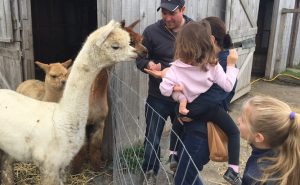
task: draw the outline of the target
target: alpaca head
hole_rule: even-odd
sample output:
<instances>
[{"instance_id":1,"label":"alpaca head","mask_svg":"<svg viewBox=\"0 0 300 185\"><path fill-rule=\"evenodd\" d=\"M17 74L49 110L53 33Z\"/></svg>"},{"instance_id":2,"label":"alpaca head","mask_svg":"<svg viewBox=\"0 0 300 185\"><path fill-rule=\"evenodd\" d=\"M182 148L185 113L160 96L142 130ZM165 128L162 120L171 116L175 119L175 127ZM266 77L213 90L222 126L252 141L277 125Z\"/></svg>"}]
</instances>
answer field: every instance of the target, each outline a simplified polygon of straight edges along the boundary
<instances>
[{"instance_id":1,"label":"alpaca head","mask_svg":"<svg viewBox=\"0 0 300 185\"><path fill-rule=\"evenodd\" d=\"M136 51L140 57L144 57L148 52L147 48L142 44L143 38L143 36L133 30L136 25L141 21L139 20L138 20L134 22L128 26L125 26L125 20L122 20L121 23L121 27L129 33L130 37L130 45L136 49Z\"/></svg>"},{"instance_id":2,"label":"alpaca head","mask_svg":"<svg viewBox=\"0 0 300 185\"><path fill-rule=\"evenodd\" d=\"M57 90L61 90L64 88L68 75L68 67L72 64L72 60L71 59L61 63L59 63L45 64L38 61L34 62L45 72L45 84L46 88L56 89Z\"/></svg>"},{"instance_id":3,"label":"alpaca head","mask_svg":"<svg viewBox=\"0 0 300 185\"><path fill-rule=\"evenodd\" d=\"M134 61L137 56L136 50L130 44L130 38L128 33L120 27L120 24L112 20L106 25L97 29L97 30L90 34L86 42L90 48L88 54L93 63L99 66L105 67L113 65L120 62L130 61Z\"/></svg>"}]
</instances>

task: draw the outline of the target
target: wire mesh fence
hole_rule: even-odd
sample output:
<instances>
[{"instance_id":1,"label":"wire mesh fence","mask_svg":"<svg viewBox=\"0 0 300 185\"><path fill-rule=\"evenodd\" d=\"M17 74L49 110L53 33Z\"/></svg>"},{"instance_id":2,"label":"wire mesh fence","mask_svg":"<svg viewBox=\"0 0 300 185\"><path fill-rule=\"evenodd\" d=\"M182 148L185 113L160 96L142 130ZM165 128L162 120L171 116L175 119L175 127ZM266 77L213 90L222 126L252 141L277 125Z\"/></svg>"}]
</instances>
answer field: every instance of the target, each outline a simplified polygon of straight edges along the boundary
<instances>
[{"instance_id":1,"label":"wire mesh fence","mask_svg":"<svg viewBox=\"0 0 300 185\"><path fill-rule=\"evenodd\" d=\"M113 119L114 149L114 161L113 184L123 185L124 184L136 184L134 185L149 184L153 183L149 179L149 171L145 171L142 169L148 169L149 164L145 159L145 155L154 156L159 169L158 173L154 175L157 185L165 185L174 183L174 177L176 174L170 168L168 160L169 152L169 135L173 130L166 130L162 133L156 132L153 134L163 134L159 145L162 148L154 150L153 142L147 137L145 137L146 127L145 119L153 119L158 117L158 123L162 123L167 122L168 125L170 120L165 120L161 117L159 112L155 112L150 105L146 105L147 109L152 111L152 114L145 114L145 106L146 102L145 98L140 95L134 84L131 84L130 80L121 78L117 68L110 73L111 78L110 88L111 110ZM189 153L186 149L181 139L178 136L178 142L182 144L182 148L179 154L179 163L184 154L188 158L186 166L192 166L193 169L198 169ZM190 179L191 184L196 184L200 182L204 184L200 174L193 179ZM144 145L153 149L149 152L144 152ZM188 172L185 170L181 177L185 178ZM183 182L178 182L175 184L183 184Z\"/></svg>"}]
</instances>

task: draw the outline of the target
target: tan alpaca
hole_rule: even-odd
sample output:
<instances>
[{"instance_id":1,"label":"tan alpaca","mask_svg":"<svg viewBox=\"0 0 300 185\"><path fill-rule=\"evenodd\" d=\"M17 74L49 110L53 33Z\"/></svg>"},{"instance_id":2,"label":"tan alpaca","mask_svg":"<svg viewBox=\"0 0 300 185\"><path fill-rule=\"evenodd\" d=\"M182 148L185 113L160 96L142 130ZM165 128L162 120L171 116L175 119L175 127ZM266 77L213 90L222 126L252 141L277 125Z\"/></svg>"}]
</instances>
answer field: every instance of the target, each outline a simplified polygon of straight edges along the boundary
<instances>
[{"instance_id":1,"label":"tan alpaca","mask_svg":"<svg viewBox=\"0 0 300 185\"><path fill-rule=\"evenodd\" d=\"M62 181L64 169L79 150L84 143L85 131L88 115L89 98L91 86L97 75L102 69L113 65L120 62L130 61L134 61L137 56L134 48L129 45L130 41L129 34L120 27L119 23L112 21L110 23L98 29L90 34L75 60L61 99L58 103L38 101L7 89L0 89L0 149L3 151L2 156L9 156L19 161L23 161L32 162L38 166L41 172L41 184L54 185L60 185L64 183ZM7 177L2 173L2 180Z\"/></svg>"},{"instance_id":2,"label":"tan alpaca","mask_svg":"<svg viewBox=\"0 0 300 185\"><path fill-rule=\"evenodd\" d=\"M62 96L64 87L67 79L68 73L68 67L72 64L72 60L71 59L62 63L58 63L46 64L38 61L34 62L45 72L45 78L44 82L38 80L30 79L32 80L27 80L23 82L17 87L16 91L26 96L31 97L35 99L50 102L58 102Z\"/></svg>"}]
</instances>

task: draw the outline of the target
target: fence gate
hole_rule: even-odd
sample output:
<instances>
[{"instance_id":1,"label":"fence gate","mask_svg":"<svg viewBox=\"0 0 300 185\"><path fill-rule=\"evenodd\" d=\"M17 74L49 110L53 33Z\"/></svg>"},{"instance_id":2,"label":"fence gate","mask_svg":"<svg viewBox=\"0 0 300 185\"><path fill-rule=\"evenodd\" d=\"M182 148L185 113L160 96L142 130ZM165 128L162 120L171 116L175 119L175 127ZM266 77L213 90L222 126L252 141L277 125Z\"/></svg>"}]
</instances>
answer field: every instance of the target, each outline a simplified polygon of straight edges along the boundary
<instances>
[{"instance_id":1,"label":"fence gate","mask_svg":"<svg viewBox=\"0 0 300 185\"><path fill-rule=\"evenodd\" d=\"M257 31L257 21L259 6L259 0L227 0L226 5L226 13L225 18L226 26L233 40L234 44L237 48L239 56L238 66L240 70L238 77L238 82L236 90L236 94L233 99L234 100L238 98L246 93L250 91L251 86L250 85L252 66L253 60L253 56L255 49L255 38Z\"/></svg>"}]
</instances>

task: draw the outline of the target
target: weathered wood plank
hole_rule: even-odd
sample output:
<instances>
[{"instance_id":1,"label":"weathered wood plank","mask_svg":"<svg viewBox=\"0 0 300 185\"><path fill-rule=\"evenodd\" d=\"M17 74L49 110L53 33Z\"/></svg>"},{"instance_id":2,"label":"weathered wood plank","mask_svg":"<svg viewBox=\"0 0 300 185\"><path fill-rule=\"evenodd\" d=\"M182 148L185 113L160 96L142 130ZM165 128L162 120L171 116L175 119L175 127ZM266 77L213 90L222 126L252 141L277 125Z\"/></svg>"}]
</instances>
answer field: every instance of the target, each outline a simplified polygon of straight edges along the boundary
<instances>
[{"instance_id":1,"label":"weathered wood plank","mask_svg":"<svg viewBox=\"0 0 300 185\"><path fill-rule=\"evenodd\" d=\"M6 88L15 90L17 86L22 80L22 73L20 64L19 60L16 60L12 58L8 57L2 56L0 60L0 71L1 75L0 78L2 82L2 85Z\"/></svg>"},{"instance_id":2,"label":"weathered wood plank","mask_svg":"<svg viewBox=\"0 0 300 185\"><path fill-rule=\"evenodd\" d=\"M239 42L239 41L248 39L252 37L256 37L255 36L257 32L257 27L253 28L251 28L240 30L242 29L230 30L229 33L230 35L233 40L233 42Z\"/></svg>"},{"instance_id":3,"label":"weathered wood plank","mask_svg":"<svg viewBox=\"0 0 300 185\"><path fill-rule=\"evenodd\" d=\"M0 41L3 42L12 42L13 40L13 31L12 18L11 13L10 0L4 0L0 2Z\"/></svg>"},{"instance_id":4,"label":"weathered wood plank","mask_svg":"<svg viewBox=\"0 0 300 185\"><path fill-rule=\"evenodd\" d=\"M296 9L293 9L283 8L281 12L282 14L291 13L300 13L300 8Z\"/></svg>"},{"instance_id":5,"label":"weathered wood plank","mask_svg":"<svg viewBox=\"0 0 300 185\"><path fill-rule=\"evenodd\" d=\"M252 7L248 6L247 0L240 0L242 7L243 8L246 15L248 19L251 24L252 27L255 27L256 26L256 22L257 18L256 17L258 16L253 15L253 14L250 8Z\"/></svg>"},{"instance_id":6,"label":"weathered wood plank","mask_svg":"<svg viewBox=\"0 0 300 185\"><path fill-rule=\"evenodd\" d=\"M247 66L251 59L252 60L253 60L253 56L255 49L256 48L252 48L248 54L248 55L240 68L239 75L238 73L237 79L240 79L246 69Z\"/></svg>"},{"instance_id":7,"label":"weathered wood plank","mask_svg":"<svg viewBox=\"0 0 300 185\"><path fill-rule=\"evenodd\" d=\"M266 68L265 75L267 78L271 78L282 71L285 70L287 63L287 58L289 46L291 30L292 15L285 14L281 14L282 9L285 8L289 9L294 8L295 2L294 0L286 1L275 0L274 2L272 18L271 32L269 42L269 46L267 58ZM286 16L286 18L282 18L282 16Z\"/></svg>"},{"instance_id":8,"label":"weathered wood plank","mask_svg":"<svg viewBox=\"0 0 300 185\"><path fill-rule=\"evenodd\" d=\"M14 58L12 59L19 60L21 59L20 55L20 51L13 49L1 48L0 46L0 56Z\"/></svg>"},{"instance_id":9,"label":"weathered wood plank","mask_svg":"<svg viewBox=\"0 0 300 185\"><path fill-rule=\"evenodd\" d=\"M24 73L23 75L25 80L29 79L33 79L35 76L34 60L33 51L33 46L32 27L31 8L31 1L29 0L20 0L20 6L24 8L22 8L20 13L21 17L20 17L22 24L22 56Z\"/></svg>"}]
</instances>

